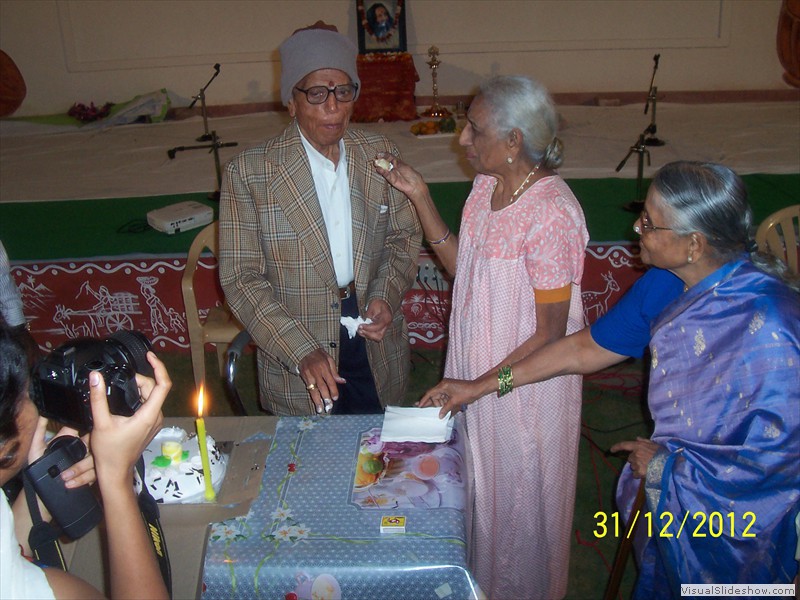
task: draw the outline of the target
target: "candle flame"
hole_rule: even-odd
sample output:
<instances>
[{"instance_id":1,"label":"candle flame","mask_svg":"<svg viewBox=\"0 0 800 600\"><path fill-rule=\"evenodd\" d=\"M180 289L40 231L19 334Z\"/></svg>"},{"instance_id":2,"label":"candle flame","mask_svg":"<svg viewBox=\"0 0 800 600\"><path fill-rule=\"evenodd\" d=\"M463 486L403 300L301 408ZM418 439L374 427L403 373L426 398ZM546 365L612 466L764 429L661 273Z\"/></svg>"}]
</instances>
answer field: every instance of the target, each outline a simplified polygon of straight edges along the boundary
<instances>
[{"instance_id":1,"label":"candle flame","mask_svg":"<svg viewBox=\"0 0 800 600\"><path fill-rule=\"evenodd\" d=\"M203 417L204 399L204 384L201 384L199 389L198 398L198 417Z\"/></svg>"}]
</instances>

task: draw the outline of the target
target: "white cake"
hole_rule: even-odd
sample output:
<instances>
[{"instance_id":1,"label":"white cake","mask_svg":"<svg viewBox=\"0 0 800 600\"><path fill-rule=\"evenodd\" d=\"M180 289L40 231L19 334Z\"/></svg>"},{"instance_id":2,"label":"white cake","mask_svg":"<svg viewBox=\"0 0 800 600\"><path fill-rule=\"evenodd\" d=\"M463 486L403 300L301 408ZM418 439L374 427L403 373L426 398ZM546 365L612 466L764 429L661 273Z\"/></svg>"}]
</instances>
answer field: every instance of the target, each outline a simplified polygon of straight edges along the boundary
<instances>
[{"instance_id":1,"label":"white cake","mask_svg":"<svg viewBox=\"0 0 800 600\"><path fill-rule=\"evenodd\" d=\"M158 502L169 503L196 503L204 501L205 483L198 443L198 438L196 434L189 436L185 430L177 427L169 427L161 430L148 445L143 454L145 469L145 479L150 493ZM220 451L214 439L206 436L212 483L215 492L219 492L227 468L228 456ZM137 491L139 485L137 476Z\"/></svg>"}]
</instances>

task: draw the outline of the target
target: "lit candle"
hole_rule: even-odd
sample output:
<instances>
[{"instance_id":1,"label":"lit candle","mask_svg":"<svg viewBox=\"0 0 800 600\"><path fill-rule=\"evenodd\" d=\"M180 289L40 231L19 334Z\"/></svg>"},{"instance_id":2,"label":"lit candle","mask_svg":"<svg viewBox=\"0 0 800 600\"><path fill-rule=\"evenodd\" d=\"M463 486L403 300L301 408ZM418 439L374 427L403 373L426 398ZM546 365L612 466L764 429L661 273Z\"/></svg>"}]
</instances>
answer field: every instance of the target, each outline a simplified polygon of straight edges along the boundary
<instances>
[{"instance_id":1,"label":"lit candle","mask_svg":"<svg viewBox=\"0 0 800 600\"><path fill-rule=\"evenodd\" d=\"M203 416L203 408L204 388L202 383L198 395L198 417L196 420L197 433L205 486L205 500L211 502L215 502L216 498L212 483L209 459L208 456L206 431Z\"/></svg>"}]
</instances>

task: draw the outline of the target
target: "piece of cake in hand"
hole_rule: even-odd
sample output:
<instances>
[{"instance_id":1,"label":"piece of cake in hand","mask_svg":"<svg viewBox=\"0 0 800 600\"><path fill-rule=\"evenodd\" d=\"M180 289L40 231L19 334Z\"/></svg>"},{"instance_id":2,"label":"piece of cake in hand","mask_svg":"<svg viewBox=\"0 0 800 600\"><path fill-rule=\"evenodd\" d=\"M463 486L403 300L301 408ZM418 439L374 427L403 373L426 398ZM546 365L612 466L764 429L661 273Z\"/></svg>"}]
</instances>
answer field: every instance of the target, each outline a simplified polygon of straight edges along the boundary
<instances>
[{"instance_id":1,"label":"piece of cake in hand","mask_svg":"<svg viewBox=\"0 0 800 600\"><path fill-rule=\"evenodd\" d=\"M382 158L378 158L374 160L374 164L379 167L385 170L390 171L394 168L392 163L391 163L386 159Z\"/></svg>"},{"instance_id":2,"label":"piece of cake in hand","mask_svg":"<svg viewBox=\"0 0 800 600\"><path fill-rule=\"evenodd\" d=\"M177 427L168 427L161 430L152 440L143 453L146 484L151 495L160 503L204 503L205 484L197 435L189 436L185 430ZM207 434L206 438L213 489L218 493L225 475L229 457L221 451L213 438ZM137 476L136 486L138 492L141 486Z\"/></svg>"}]
</instances>

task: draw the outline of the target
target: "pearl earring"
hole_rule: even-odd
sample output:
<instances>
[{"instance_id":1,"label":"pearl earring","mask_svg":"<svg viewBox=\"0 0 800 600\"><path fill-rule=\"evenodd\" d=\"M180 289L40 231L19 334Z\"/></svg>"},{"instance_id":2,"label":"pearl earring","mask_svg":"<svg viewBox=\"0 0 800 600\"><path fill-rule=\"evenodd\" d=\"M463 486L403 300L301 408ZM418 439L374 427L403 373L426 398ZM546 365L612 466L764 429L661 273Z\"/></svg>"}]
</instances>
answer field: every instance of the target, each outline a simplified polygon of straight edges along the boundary
<instances>
[{"instance_id":1,"label":"pearl earring","mask_svg":"<svg viewBox=\"0 0 800 600\"><path fill-rule=\"evenodd\" d=\"M508 158L507 156L507 162L508 164L512 164L513 162L513 158L509 156Z\"/></svg>"},{"instance_id":2,"label":"pearl earring","mask_svg":"<svg viewBox=\"0 0 800 600\"><path fill-rule=\"evenodd\" d=\"M693 258L692 255L689 255L687 261L688 263L692 263L693 262Z\"/></svg>"}]
</instances>

